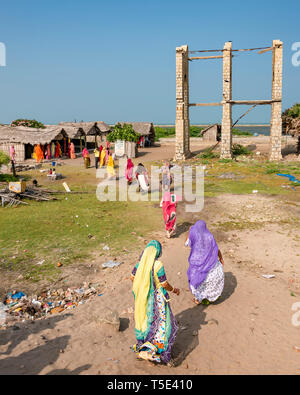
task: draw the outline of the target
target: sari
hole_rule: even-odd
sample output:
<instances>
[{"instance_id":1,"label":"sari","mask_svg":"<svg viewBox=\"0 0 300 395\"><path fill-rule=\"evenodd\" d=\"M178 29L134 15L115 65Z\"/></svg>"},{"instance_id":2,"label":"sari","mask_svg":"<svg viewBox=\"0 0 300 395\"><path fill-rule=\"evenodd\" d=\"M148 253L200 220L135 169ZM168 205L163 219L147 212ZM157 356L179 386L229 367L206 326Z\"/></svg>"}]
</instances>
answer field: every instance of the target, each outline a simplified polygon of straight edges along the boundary
<instances>
[{"instance_id":1,"label":"sari","mask_svg":"<svg viewBox=\"0 0 300 395\"><path fill-rule=\"evenodd\" d=\"M197 300L201 302L205 299L212 302L218 299L223 292L224 284L224 273L222 265L219 260L218 255L219 250L214 237L210 231L208 230L204 221L199 220L190 228L188 245L192 248L189 256L189 267L187 272L190 290Z\"/></svg>"},{"instance_id":2,"label":"sari","mask_svg":"<svg viewBox=\"0 0 300 395\"><path fill-rule=\"evenodd\" d=\"M71 142L70 145L70 158L72 159L76 159L75 151L75 147L73 142Z\"/></svg>"},{"instance_id":3,"label":"sari","mask_svg":"<svg viewBox=\"0 0 300 395\"><path fill-rule=\"evenodd\" d=\"M103 167L105 165L106 149L104 148L102 148L100 155L100 167Z\"/></svg>"},{"instance_id":4,"label":"sari","mask_svg":"<svg viewBox=\"0 0 300 395\"><path fill-rule=\"evenodd\" d=\"M16 154L15 149L13 144L10 148L10 157L11 161L15 162L15 156Z\"/></svg>"},{"instance_id":5,"label":"sari","mask_svg":"<svg viewBox=\"0 0 300 395\"><path fill-rule=\"evenodd\" d=\"M115 176L114 165L114 163L111 155L110 154L108 161L107 168L107 172L109 176Z\"/></svg>"},{"instance_id":6,"label":"sari","mask_svg":"<svg viewBox=\"0 0 300 395\"><path fill-rule=\"evenodd\" d=\"M51 159L51 148L49 143L47 146L47 154L46 159Z\"/></svg>"},{"instance_id":7,"label":"sari","mask_svg":"<svg viewBox=\"0 0 300 395\"><path fill-rule=\"evenodd\" d=\"M55 156L55 144L53 141L51 144L51 158L54 158Z\"/></svg>"},{"instance_id":8,"label":"sari","mask_svg":"<svg viewBox=\"0 0 300 395\"><path fill-rule=\"evenodd\" d=\"M163 216L165 223L165 228L169 235L170 235L170 233L175 231L176 225L176 202L172 202L171 195L170 193L165 193L163 200L162 208L163 210Z\"/></svg>"},{"instance_id":9,"label":"sari","mask_svg":"<svg viewBox=\"0 0 300 395\"><path fill-rule=\"evenodd\" d=\"M60 146L59 142L56 142L55 154L55 158L61 157L62 155L61 147Z\"/></svg>"},{"instance_id":10,"label":"sari","mask_svg":"<svg viewBox=\"0 0 300 395\"><path fill-rule=\"evenodd\" d=\"M40 144L38 144L35 148L36 159L38 163L43 159L44 159L44 154Z\"/></svg>"},{"instance_id":11,"label":"sari","mask_svg":"<svg viewBox=\"0 0 300 395\"><path fill-rule=\"evenodd\" d=\"M178 326L169 303L170 299L168 294L162 285L167 281L163 263L157 260L161 254L161 246L158 241L152 240L146 247L139 261L134 268L132 272L133 279L133 292L135 303L135 310L134 314L135 322L135 333L137 341L133 348L140 358L158 362L169 363L171 358L171 350L177 334Z\"/></svg>"},{"instance_id":12,"label":"sari","mask_svg":"<svg viewBox=\"0 0 300 395\"><path fill-rule=\"evenodd\" d=\"M132 182L132 178L134 165L130 158L127 161L127 166L125 175L128 182L130 183Z\"/></svg>"}]
</instances>

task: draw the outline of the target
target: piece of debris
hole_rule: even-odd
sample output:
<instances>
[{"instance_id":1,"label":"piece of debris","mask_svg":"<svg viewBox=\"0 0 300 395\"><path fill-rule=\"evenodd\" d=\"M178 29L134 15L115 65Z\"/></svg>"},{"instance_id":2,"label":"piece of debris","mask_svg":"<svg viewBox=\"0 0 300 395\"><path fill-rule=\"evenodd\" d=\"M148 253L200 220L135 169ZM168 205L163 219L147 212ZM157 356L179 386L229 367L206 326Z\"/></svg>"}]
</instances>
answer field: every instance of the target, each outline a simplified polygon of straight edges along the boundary
<instances>
[{"instance_id":1,"label":"piece of debris","mask_svg":"<svg viewBox=\"0 0 300 395\"><path fill-rule=\"evenodd\" d=\"M263 275L261 276L267 279L270 279L275 277L275 275L269 274L265 274L267 275Z\"/></svg>"},{"instance_id":2,"label":"piece of debris","mask_svg":"<svg viewBox=\"0 0 300 395\"><path fill-rule=\"evenodd\" d=\"M65 181L62 185L63 185L66 191L66 192L70 193L71 191L69 187Z\"/></svg>"},{"instance_id":3,"label":"piece of debris","mask_svg":"<svg viewBox=\"0 0 300 395\"><path fill-rule=\"evenodd\" d=\"M121 265L121 262L118 262L110 260L110 261L107 262L102 264L102 267L105 268L111 268L116 267Z\"/></svg>"},{"instance_id":4,"label":"piece of debris","mask_svg":"<svg viewBox=\"0 0 300 395\"><path fill-rule=\"evenodd\" d=\"M103 248L103 250L109 250L110 249L109 246L105 245Z\"/></svg>"}]
</instances>

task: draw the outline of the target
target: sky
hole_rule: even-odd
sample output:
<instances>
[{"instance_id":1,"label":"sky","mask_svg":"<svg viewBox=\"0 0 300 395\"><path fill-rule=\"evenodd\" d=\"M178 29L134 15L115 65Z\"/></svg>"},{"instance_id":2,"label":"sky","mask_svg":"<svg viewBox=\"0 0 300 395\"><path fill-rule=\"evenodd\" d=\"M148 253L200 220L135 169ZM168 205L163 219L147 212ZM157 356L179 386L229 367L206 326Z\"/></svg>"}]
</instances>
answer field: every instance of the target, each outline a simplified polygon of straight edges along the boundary
<instances>
[{"instance_id":1,"label":"sky","mask_svg":"<svg viewBox=\"0 0 300 395\"><path fill-rule=\"evenodd\" d=\"M52 124L64 121L102 121L111 124L121 121L141 121L159 124L174 124L176 113L175 82L175 47L187 44L190 50L211 49L222 49L226 41L232 41L233 49L271 46L273 38L284 42L283 97L283 110L300 101L300 68L292 65L292 56L296 54L292 49L293 42L300 42L299 20L300 10L300 0L290 0L285 8L283 1L274 0L254 1L153 0L148 2L140 0L53 0L48 2L39 0L16 0L12 2L1 2L0 25L0 42L6 46L6 67L0 67L0 123L8 123L17 118L36 119L46 124ZM272 52L260 55L253 53L239 53L233 60L233 99L271 99ZM216 102L222 99L222 59L190 62L190 102ZM190 119L192 124L222 122L222 107L190 108ZM270 106L259 106L244 117L242 123L270 123ZM233 122L250 107L233 106Z\"/></svg>"}]
</instances>

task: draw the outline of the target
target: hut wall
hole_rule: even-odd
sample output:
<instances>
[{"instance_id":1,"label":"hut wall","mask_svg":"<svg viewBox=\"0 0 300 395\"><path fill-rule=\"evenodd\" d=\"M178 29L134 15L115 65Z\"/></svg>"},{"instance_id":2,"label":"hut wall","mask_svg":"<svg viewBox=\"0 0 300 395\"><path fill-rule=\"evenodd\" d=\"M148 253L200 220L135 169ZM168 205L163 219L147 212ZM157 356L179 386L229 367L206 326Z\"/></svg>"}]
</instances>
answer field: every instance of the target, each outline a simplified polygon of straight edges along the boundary
<instances>
[{"instance_id":1,"label":"hut wall","mask_svg":"<svg viewBox=\"0 0 300 395\"><path fill-rule=\"evenodd\" d=\"M13 144L14 146L16 155L15 158L16 162L23 162L25 159L25 145L21 143L15 143L3 142L5 143L0 143L0 151L2 151L8 155L10 155L10 148Z\"/></svg>"},{"instance_id":2,"label":"hut wall","mask_svg":"<svg viewBox=\"0 0 300 395\"><path fill-rule=\"evenodd\" d=\"M214 125L203 134L203 141L208 141L217 142L218 129L218 125Z\"/></svg>"}]
</instances>

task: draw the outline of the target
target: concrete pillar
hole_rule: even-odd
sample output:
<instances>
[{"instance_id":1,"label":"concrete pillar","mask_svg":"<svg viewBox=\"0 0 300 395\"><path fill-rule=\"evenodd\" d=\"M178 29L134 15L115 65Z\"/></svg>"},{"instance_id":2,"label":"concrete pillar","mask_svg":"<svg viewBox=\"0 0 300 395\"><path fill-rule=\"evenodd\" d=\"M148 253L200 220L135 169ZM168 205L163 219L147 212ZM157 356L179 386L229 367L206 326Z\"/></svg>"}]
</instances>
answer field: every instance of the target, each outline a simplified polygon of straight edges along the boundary
<instances>
[{"instance_id":1,"label":"concrete pillar","mask_svg":"<svg viewBox=\"0 0 300 395\"><path fill-rule=\"evenodd\" d=\"M175 127L176 135L175 160L184 160L190 156L189 116L189 76L188 53L188 46L187 45L176 48L176 125Z\"/></svg>"},{"instance_id":2,"label":"concrete pillar","mask_svg":"<svg viewBox=\"0 0 300 395\"><path fill-rule=\"evenodd\" d=\"M222 130L221 137L221 158L232 158L232 105L225 101L232 100L232 42L226 42L224 47L223 56L223 100L225 103L223 105Z\"/></svg>"},{"instance_id":3,"label":"concrete pillar","mask_svg":"<svg viewBox=\"0 0 300 395\"><path fill-rule=\"evenodd\" d=\"M270 160L275 161L282 159L281 149L282 127L282 79L283 57L283 43L279 40L273 40L272 73L272 100L280 100L277 102L272 103L271 118L271 122L270 141L271 145Z\"/></svg>"}]
</instances>

